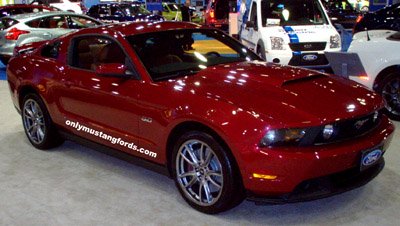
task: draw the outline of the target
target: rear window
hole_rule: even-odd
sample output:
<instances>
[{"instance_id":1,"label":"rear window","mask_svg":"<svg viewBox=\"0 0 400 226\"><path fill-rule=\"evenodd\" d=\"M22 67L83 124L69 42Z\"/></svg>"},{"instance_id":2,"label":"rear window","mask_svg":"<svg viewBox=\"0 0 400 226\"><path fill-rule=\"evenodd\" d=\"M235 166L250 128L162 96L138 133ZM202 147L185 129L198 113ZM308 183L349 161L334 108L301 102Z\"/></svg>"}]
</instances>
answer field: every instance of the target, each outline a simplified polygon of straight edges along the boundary
<instances>
[{"instance_id":1,"label":"rear window","mask_svg":"<svg viewBox=\"0 0 400 226\"><path fill-rule=\"evenodd\" d=\"M1 18L0 25L0 30L8 29L9 28L14 25L18 23L18 21L10 18L3 18L2 20Z\"/></svg>"}]
</instances>

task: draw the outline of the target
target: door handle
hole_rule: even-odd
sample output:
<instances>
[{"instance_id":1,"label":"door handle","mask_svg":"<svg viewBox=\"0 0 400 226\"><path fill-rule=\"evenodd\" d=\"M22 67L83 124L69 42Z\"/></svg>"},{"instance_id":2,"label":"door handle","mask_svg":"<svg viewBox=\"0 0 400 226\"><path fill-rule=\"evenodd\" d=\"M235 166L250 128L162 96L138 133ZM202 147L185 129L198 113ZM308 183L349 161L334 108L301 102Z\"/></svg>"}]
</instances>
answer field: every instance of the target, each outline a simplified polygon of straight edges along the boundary
<instances>
[{"instance_id":1,"label":"door handle","mask_svg":"<svg viewBox=\"0 0 400 226\"><path fill-rule=\"evenodd\" d=\"M48 33L44 33L43 36L45 36L47 38L51 38L52 36L52 34Z\"/></svg>"}]
</instances>

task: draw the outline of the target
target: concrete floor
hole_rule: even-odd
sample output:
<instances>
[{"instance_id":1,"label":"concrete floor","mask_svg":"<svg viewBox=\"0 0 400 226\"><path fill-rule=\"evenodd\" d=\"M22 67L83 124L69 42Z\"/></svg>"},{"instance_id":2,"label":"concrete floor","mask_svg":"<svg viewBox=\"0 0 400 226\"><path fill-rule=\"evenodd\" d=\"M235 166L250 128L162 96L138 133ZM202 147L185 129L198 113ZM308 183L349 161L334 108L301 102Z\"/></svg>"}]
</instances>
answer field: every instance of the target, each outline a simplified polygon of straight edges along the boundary
<instances>
[{"instance_id":1,"label":"concrete floor","mask_svg":"<svg viewBox=\"0 0 400 226\"><path fill-rule=\"evenodd\" d=\"M233 210L217 215L211 216L200 213L189 207L180 196L174 185L173 181L166 177L73 143L69 142L51 151L40 151L31 146L24 134L20 117L12 106L6 81L0 81L0 108L1 112L0 127L0 225L119 225L284 225L399 225L398 220L400 209L400 135L398 130L385 156L387 163L382 173L370 183L363 187L337 196L311 202L281 205L257 206L247 200ZM394 123L399 127L400 123Z\"/></svg>"}]
</instances>

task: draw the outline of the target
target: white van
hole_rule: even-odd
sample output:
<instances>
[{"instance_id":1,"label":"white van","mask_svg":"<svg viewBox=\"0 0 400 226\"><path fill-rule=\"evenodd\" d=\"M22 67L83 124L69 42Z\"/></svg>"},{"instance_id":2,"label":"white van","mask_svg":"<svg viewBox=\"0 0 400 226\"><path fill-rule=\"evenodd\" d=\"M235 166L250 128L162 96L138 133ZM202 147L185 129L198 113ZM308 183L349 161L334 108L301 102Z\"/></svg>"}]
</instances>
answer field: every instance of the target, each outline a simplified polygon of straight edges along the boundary
<instances>
[{"instance_id":1,"label":"white van","mask_svg":"<svg viewBox=\"0 0 400 226\"><path fill-rule=\"evenodd\" d=\"M318 69L329 68L329 63L324 55L324 51L341 51L341 43L340 36L330 21L324 8L319 0L248 0L242 3L239 18L239 37L242 43L257 53L261 57L269 62L273 62L288 65L307 67Z\"/></svg>"}]
</instances>

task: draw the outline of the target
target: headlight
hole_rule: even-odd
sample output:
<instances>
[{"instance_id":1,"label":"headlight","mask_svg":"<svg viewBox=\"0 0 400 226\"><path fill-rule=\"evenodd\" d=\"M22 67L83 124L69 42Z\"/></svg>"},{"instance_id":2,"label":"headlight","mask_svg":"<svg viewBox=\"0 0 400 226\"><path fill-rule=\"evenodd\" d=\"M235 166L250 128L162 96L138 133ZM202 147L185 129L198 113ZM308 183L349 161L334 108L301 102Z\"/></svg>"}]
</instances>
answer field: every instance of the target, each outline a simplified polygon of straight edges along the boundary
<instances>
[{"instance_id":1,"label":"headlight","mask_svg":"<svg viewBox=\"0 0 400 226\"><path fill-rule=\"evenodd\" d=\"M330 48L340 48L340 36L337 34L335 35L330 36Z\"/></svg>"},{"instance_id":2,"label":"headlight","mask_svg":"<svg viewBox=\"0 0 400 226\"><path fill-rule=\"evenodd\" d=\"M262 147L287 146L296 146L294 145L305 146L319 144L329 143L336 139L338 133L338 129L335 125L331 124L326 125L313 127L302 128L298 128L278 129L269 130L262 139L259 146Z\"/></svg>"},{"instance_id":3,"label":"headlight","mask_svg":"<svg viewBox=\"0 0 400 226\"><path fill-rule=\"evenodd\" d=\"M291 129L283 129L269 130L266 134L262 139L260 143L260 146L265 147L273 146L290 145L296 145L300 143L301 139L305 136L306 132L306 129L300 128L293 128Z\"/></svg>"},{"instance_id":4,"label":"headlight","mask_svg":"<svg viewBox=\"0 0 400 226\"><path fill-rule=\"evenodd\" d=\"M282 50L286 49L284 47L284 42L283 38L279 37L270 37L271 43L271 49L274 50Z\"/></svg>"}]
</instances>

